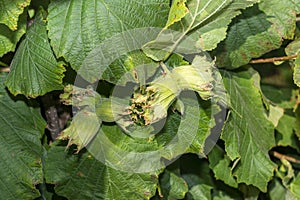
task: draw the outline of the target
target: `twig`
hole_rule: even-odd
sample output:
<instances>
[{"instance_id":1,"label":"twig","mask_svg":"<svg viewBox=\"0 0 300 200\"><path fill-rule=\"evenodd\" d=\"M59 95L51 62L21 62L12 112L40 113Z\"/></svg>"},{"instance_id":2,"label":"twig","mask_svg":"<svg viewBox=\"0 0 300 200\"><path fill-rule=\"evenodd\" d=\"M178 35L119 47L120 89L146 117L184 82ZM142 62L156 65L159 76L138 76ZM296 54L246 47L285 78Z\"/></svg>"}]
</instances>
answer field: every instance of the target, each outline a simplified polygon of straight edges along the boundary
<instances>
[{"instance_id":1,"label":"twig","mask_svg":"<svg viewBox=\"0 0 300 200\"><path fill-rule=\"evenodd\" d=\"M279 159L284 159L291 162L295 163L300 164L300 160L296 159L297 158L292 157L279 153L275 151L271 151L270 154Z\"/></svg>"},{"instance_id":2,"label":"twig","mask_svg":"<svg viewBox=\"0 0 300 200\"><path fill-rule=\"evenodd\" d=\"M252 60L249 62L253 64L262 63L271 63L277 61L285 61L293 59L297 57L297 55L293 55L292 56L288 56L278 57L270 58L262 59Z\"/></svg>"},{"instance_id":3,"label":"twig","mask_svg":"<svg viewBox=\"0 0 300 200\"><path fill-rule=\"evenodd\" d=\"M6 73L10 72L10 68L8 67L4 67L6 68L0 68L0 72L8 72Z\"/></svg>"},{"instance_id":4,"label":"twig","mask_svg":"<svg viewBox=\"0 0 300 200\"><path fill-rule=\"evenodd\" d=\"M296 20L297 22L300 21L300 17L297 17Z\"/></svg>"}]
</instances>

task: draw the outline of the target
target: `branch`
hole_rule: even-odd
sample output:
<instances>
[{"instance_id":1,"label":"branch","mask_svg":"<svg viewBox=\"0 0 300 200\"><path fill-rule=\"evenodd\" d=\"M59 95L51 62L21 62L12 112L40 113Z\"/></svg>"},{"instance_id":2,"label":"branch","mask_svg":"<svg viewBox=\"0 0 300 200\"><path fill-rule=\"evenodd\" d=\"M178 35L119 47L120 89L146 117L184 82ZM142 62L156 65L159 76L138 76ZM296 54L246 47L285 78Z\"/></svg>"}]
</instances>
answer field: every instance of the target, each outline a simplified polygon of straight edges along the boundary
<instances>
[{"instance_id":1,"label":"branch","mask_svg":"<svg viewBox=\"0 0 300 200\"><path fill-rule=\"evenodd\" d=\"M6 73L10 72L10 68L8 67L4 67L6 68L0 68L0 72L8 72Z\"/></svg>"},{"instance_id":2,"label":"branch","mask_svg":"<svg viewBox=\"0 0 300 200\"><path fill-rule=\"evenodd\" d=\"M291 162L298 164L300 164L300 160L296 159L297 158L292 157L279 153L275 151L271 151L270 154L279 159L284 159Z\"/></svg>"},{"instance_id":3,"label":"branch","mask_svg":"<svg viewBox=\"0 0 300 200\"><path fill-rule=\"evenodd\" d=\"M261 63L272 63L278 61L285 61L289 60L294 59L298 56L296 55L291 55L293 56L276 57L272 58L260 59L255 60L251 60L250 63L254 64Z\"/></svg>"}]
</instances>

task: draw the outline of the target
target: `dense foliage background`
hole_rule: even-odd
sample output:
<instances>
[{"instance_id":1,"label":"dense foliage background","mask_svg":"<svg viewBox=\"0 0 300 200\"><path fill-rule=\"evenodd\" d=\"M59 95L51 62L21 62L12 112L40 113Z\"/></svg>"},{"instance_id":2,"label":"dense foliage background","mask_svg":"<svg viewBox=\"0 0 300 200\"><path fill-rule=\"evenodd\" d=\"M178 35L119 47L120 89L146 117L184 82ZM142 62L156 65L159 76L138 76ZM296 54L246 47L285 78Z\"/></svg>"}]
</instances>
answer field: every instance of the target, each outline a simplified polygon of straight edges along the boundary
<instances>
[{"instance_id":1,"label":"dense foliage background","mask_svg":"<svg viewBox=\"0 0 300 200\"><path fill-rule=\"evenodd\" d=\"M300 199L300 143L300 112L299 105L300 69L300 0L138 0L51 0L0 0L0 173L0 199L189 199ZM149 84L154 91L166 83L164 77L179 75L188 79L186 87L168 93L170 100L153 98L148 102L168 103L165 107L170 108L168 113L159 113L158 118L166 118L165 127L157 134L146 139L136 138L129 134L112 119L109 100L113 89L122 75L145 63L159 70L163 66L166 74L154 75L155 80ZM151 172L137 173L119 170L104 164L94 157L85 147L94 141L100 141L103 134L117 147L124 150L142 152L159 149L178 133L180 121L184 122L183 111L199 117L199 122L182 131L187 134L194 128L197 134L183 155L169 166ZM80 69L87 57L102 42L121 32L142 27L162 27L162 31L154 34L150 44L169 43L170 33L174 43L179 44L182 38L173 36L168 30L177 31L196 41L195 47L207 52L206 56L196 55L191 63L184 54L151 49L147 48L122 55L103 72L103 76L96 71ZM212 112L214 106L226 112L226 121L223 125L220 138L212 150L206 153L207 142L210 138L210 132L218 122ZM219 80L212 73L220 74L228 97L226 108L208 101L214 94L208 87L211 82ZM141 114L135 110L139 105L138 94L134 94L130 117L140 126L147 126L147 122L152 120L151 109ZM175 100L175 93L184 89L195 91L198 95L199 113L195 113L188 99ZM78 75L89 81L88 85L99 79L98 88L92 92L87 88L78 88L73 85ZM174 159L183 152L166 152L165 159ZM97 103L97 112L91 112L89 102ZM204 79L193 72L207 73ZM88 66L98 66L97 61L91 61ZM216 72L209 72L215 67L220 69ZM112 48L120 42L112 41ZM199 80L202 85L192 85ZM84 96L90 92L94 97ZM72 106L79 110L72 112ZM115 158L113 154L106 159Z\"/></svg>"}]
</instances>

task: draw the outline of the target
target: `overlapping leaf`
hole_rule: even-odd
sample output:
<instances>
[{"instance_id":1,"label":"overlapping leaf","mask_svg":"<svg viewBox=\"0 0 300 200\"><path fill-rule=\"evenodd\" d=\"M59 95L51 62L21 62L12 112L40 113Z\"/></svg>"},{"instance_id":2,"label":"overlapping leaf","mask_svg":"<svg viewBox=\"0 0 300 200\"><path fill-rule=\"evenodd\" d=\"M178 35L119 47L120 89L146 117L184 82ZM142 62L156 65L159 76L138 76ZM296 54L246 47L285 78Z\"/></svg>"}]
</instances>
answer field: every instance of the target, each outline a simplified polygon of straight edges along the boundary
<instances>
[{"instance_id":1,"label":"overlapping leaf","mask_svg":"<svg viewBox=\"0 0 300 200\"><path fill-rule=\"evenodd\" d=\"M227 154L231 160L239 159L237 164L233 171L233 175L236 176L238 183L242 182L249 185L251 184L257 187L262 191L266 191L268 182L273 175L274 165L269 158L268 152L275 144L273 132L274 132L274 127L266 116L264 107L262 102L260 89L258 88L259 78L258 74L253 69L247 69L249 70L234 73L228 72L224 72L224 84L229 94L232 113L230 118L226 124L222 134L222 138L225 142Z\"/></svg>"},{"instance_id":2,"label":"overlapping leaf","mask_svg":"<svg viewBox=\"0 0 300 200\"><path fill-rule=\"evenodd\" d=\"M39 196L39 192L35 186L43 182L43 176L41 159L42 155L42 151L41 138L46 125L40 114L39 110L29 106L29 104L21 100L13 99L11 97L7 92L3 83L6 77L4 74L0 74L0 118L1 122L0 137L0 154L1 158L0 177L0 191L2 199L31 199Z\"/></svg>"},{"instance_id":3,"label":"overlapping leaf","mask_svg":"<svg viewBox=\"0 0 300 200\"><path fill-rule=\"evenodd\" d=\"M298 199L299 197L300 199L300 175L298 174L294 181L291 183L290 188L291 193L295 196L294 197Z\"/></svg>"},{"instance_id":4,"label":"overlapping leaf","mask_svg":"<svg viewBox=\"0 0 300 200\"><path fill-rule=\"evenodd\" d=\"M122 1L115 0L111 1L106 1L98 0L94 1L88 0L53 0L49 6L48 26L49 32L49 37L51 40L51 44L57 57L64 57L71 65L75 70L79 69L84 59L91 50L98 44L106 38L110 37L114 34L130 29L141 27L162 27L166 21L167 13L169 9L169 1L164 0ZM133 35L131 39L135 37Z\"/></svg>"},{"instance_id":5,"label":"overlapping leaf","mask_svg":"<svg viewBox=\"0 0 300 200\"><path fill-rule=\"evenodd\" d=\"M296 118L288 115L283 115L283 116L280 120L276 129L279 133L277 134L279 134L277 138L277 145L282 146L289 146L294 148L298 150L299 148L297 144L297 138L295 134L294 133L294 126L293 126L296 122Z\"/></svg>"},{"instance_id":6,"label":"overlapping leaf","mask_svg":"<svg viewBox=\"0 0 300 200\"><path fill-rule=\"evenodd\" d=\"M194 51L195 46L204 50L211 50L216 48L217 44L225 38L227 29L229 24L234 17L240 14L240 10L244 9L258 2L258 0L243 1L243 0L234 1L228 0L215 0L217 1L207 0L203 1L197 0L192 0L190 1L173 1L171 9L169 14L169 18L164 30L159 35L156 40L148 44L144 48L144 52L150 57L156 60L161 60L165 59L166 52L160 51L157 47L163 46L169 52L174 50L181 42L185 40L185 36L187 35L197 43L189 47L189 51ZM167 29L167 28L177 31L173 32Z\"/></svg>"},{"instance_id":7,"label":"overlapping leaf","mask_svg":"<svg viewBox=\"0 0 300 200\"><path fill-rule=\"evenodd\" d=\"M14 31L17 30L18 26L18 22L19 14L20 16L23 12L24 8L28 6L29 5L31 0L12 0L8 1L4 0L1 0L0 3L0 23L4 23L6 25L12 30Z\"/></svg>"},{"instance_id":8,"label":"overlapping leaf","mask_svg":"<svg viewBox=\"0 0 300 200\"><path fill-rule=\"evenodd\" d=\"M282 1L278 0L262 0L260 3L244 11L242 15L235 19L234 24L231 26L226 39L222 47L219 51L217 61L219 66L230 68L236 68L249 62L252 58L256 58L270 51L278 48L281 46L283 39L293 39L294 33L296 26L296 16L295 14L300 12L300 0L294 0Z\"/></svg>"},{"instance_id":9,"label":"overlapping leaf","mask_svg":"<svg viewBox=\"0 0 300 200\"><path fill-rule=\"evenodd\" d=\"M167 170L165 170L162 176L160 181L162 196L163 198L161 199L175 200L179 199L183 199L188 190L188 188L187 184L184 179L179 176L175 173Z\"/></svg>"},{"instance_id":10,"label":"overlapping leaf","mask_svg":"<svg viewBox=\"0 0 300 200\"><path fill-rule=\"evenodd\" d=\"M122 200L133 199L149 199L155 194L158 181L158 173L140 173L138 174L122 172L106 166L88 153L77 155L71 155L66 152L64 147L53 146L49 151L46 159L45 170L46 182L56 184L55 192L61 196L67 197L69 199L77 200L86 199L105 199L109 200L118 199Z\"/></svg>"},{"instance_id":11,"label":"overlapping leaf","mask_svg":"<svg viewBox=\"0 0 300 200\"><path fill-rule=\"evenodd\" d=\"M213 171L215 175L216 179L224 181L227 184L233 187L237 188L238 185L236 181L233 176L230 166L231 163L229 158L221 152L223 151L217 147L215 147L209 154L208 158L210 163L209 166Z\"/></svg>"},{"instance_id":12,"label":"overlapping leaf","mask_svg":"<svg viewBox=\"0 0 300 200\"><path fill-rule=\"evenodd\" d=\"M26 37L21 43L17 51L11 64L11 71L7 78L6 84L10 91L15 95L19 94L23 94L29 97L36 97L44 94L50 91L55 90L62 89L62 80L64 76L63 73L65 71L64 67L60 64L58 64L52 52L48 39L46 29L46 25L43 19L43 10L37 14L34 23L29 29L27 33Z\"/></svg>"},{"instance_id":13,"label":"overlapping leaf","mask_svg":"<svg viewBox=\"0 0 300 200\"><path fill-rule=\"evenodd\" d=\"M290 43L285 49L286 54L289 56L296 56L296 58L293 62L292 60L292 64L294 67L294 71L293 76L294 82L299 88L300 86L300 38L298 38Z\"/></svg>"},{"instance_id":14,"label":"overlapping leaf","mask_svg":"<svg viewBox=\"0 0 300 200\"><path fill-rule=\"evenodd\" d=\"M189 189L189 190L186 196L186 199L190 200L191 199L202 199L207 200L211 199L211 191L213 187L213 185L210 178L204 176L204 177L197 174L184 174L183 177L186 181L188 185ZM207 172L208 174L208 169L200 168L202 169L202 173ZM205 167L207 166L203 166L201 167Z\"/></svg>"},{"instance_id":15,"label":"overlapping leaf","mask_svg":"<svg viewBox=\"0 0 300 200\"><path fill-rule=\"evenodd\" d=\"M299 53L295 61L294 73L293 76L295 84L299 87L300 87L300 53Z\"/></svg>"},{"instance_id":16,"label":"overlapping leaf","mask_svg":"<svg viewBox=\"0 0 300 200\"><path fill-rule=\"evenodd\" d=\"M14 51L16 46L18 42L22 36L26 31L26 15L24 14L20 16L20 20L18 22L18 29L14 31L10 30L6 25L2 24L0 24L0 57L7 53L11 51Z\"/></svg>"}]
</instances>

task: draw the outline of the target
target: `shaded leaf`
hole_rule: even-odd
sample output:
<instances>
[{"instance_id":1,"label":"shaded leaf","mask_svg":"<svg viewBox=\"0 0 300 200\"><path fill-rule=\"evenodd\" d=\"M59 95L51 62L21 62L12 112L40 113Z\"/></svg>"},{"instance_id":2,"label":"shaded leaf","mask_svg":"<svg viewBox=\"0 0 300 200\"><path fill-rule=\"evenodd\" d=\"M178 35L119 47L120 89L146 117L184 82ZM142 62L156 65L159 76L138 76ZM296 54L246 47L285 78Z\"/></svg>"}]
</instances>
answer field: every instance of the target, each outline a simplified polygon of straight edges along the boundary
<instances>
[{"instance_id":1,"label":"shaded leaf","mask_svg":"<svg viewBox=\"0 0 300 200\"><path fill-rule=\"evenodd\" d=\"M209 153L208 157L209 161L209 166L213 171L215 175L215 178L223 181L229 186L237 188L238 184L234 177L233 178L233 173L230 167L231 162L229 158L222 152L222 150L217 147L216 147Z\"/></svg>"},{"instance_id":2,"label":"shaded leaf","mask_svg":"<svg viewBox=\"0 0 300 200\"><path fill-rule=\"evenodd\" d=\"M17 30L18 29L18 25L19 15L21 15L23 12L25 7L27 7L30 3L31 0L12 0L8 1L4 0L1 0L0 3L0 23L4 23L6 25L13 31Z\"/></svg>"},{"instance_id":3,"label":"shaded leaf","mask_svg":"<svg viewBox=\"0 0 300 200\"><path fill-rule=\"evenodd\" d=\"M290 191L285 188L280 182L278 179L274 179L270 184L268 189L268 193L270 198L270 200L285 199L292 199L288 197L290 196L289 195Z\"/></svg>"},{"instance_id":4,"label":"shaded leaf","mask_svg":"<svg viewBox=\"0 0 300 200\"><path fill-rule=\"evenodd\" d=\"M290 88L279 88L281 89L268 85L266 85L262 84L261 87L263 94L271 103L285 109L290 109L294 107L296 103L297 94L298 96L298 92L297 90L293 90Z\"/></svg>"},{"instance_id":5,"label":"shaded leaf","mask_svg":"<svg viewBox=\"0 0 300 200\"><path fill-rule=\"evenodd\" d=\"M187 184L184 179L180 177L174 173L169 171L170 170L165 170L161 178L160 182L163 198L161 199L175 200L179 199L183 199L188 191L188 187Z\"/></svg>"},{"instance_id":6,"label":"shaded leaf","mask_svg":"<svg viewBox=\"0 0 300 200\"><path fill-rule=\"evenodd\" d=\"M0 191L2 199L32 199L40 196L39 192L35 186L43 182L42 159L41 161L43 151L41 143L42 135L46 126L45 122L41 117L39 109L34 108L29 106L30 102L14 99L8 94L3 83L7 75L0 73L0 118L1 122L0 137L0 155L1 159L0 176Z\"/></svg>"},{"instance_id":7,"label":"shaded leaf","mask_svg":"<svg viewBox=\"0 0 300 200\"><path fill-rule=\"evenodd\" d=\"M243 199L238 197L233 194L227 193L223 191L217 191L214 193L213 200L234 200Z\"/></svg>"},{"instance_id":8,"label":"shaded leaf","mask_svg":"<svg viewBox=\"0 0 300 200\"><path fill-rule=\"evenodd\" d=\"M245 183L249 185L251 184L257 187L262 191L266 191L267 184L273 175L274 165L268 156L268 152L275 144L273 132L274 132L274 128L270 121L267 119L261 97L261 92L256 83L259 82L259 76L255 71L250 68L249 70L234 73L230 72L224 72L224 83L230 98L230 103L232 112L231 116L226 124L221 137L225 142L226 150L227 154L231 160L240 159L235 167L233 175L236 176L238 183Z\"/></svg>"},{"instance_id":9,"label":"shaded leaf","mask_svg":"<svg viewBox=\"0 0 300 200\"><path fill-rule=\"evenodd\" d=\"M209 180L206 180L202 178L202 177L195 174L184 174L183 177L186 181L188 183L189 189L186 199L207 199L207 200L211 199L211 191L213 187Z\"/></svg>"},{"instance_id":10,"label":"shaded leaf","mask_svg":"<svg viewBox=\"0 0 300 200\"><path fill-rule=\"evenodd\" d=\"M43 20L43 15L45 11L40 11L35 18L34 23L29 29L26 35L26 37L21 43L15 55L11 64L11 71L7 78L6 84L12 94L16 95L19 94L23 94L28 97L35 97L43 95L48 92L54 90L63 89L62 80L64 76L63 73L65 70L62 64L58 64L52 52L48 39L45 22Z\"/></svg>"},{"instance_id":11,"label":"shaded leaf","mask_svg":"<svg viewBox=\"0 0 300 200\"><path fill-rule=\"evenodd\" d=\"M247 64L252 58L256 58L270 51L278 48L281 46L283 39L293 39L296 26L296 17L295 13L300 11L300 0L289 0L284 2L279 0L262 0L260 3L246 10L238 17L234 21L228 32L228 36L221 47L218 52L217 61L218 65L224 67L232 69Z\"/></svg>"}]
</instances>

